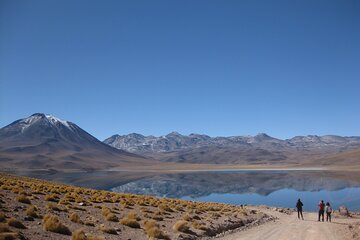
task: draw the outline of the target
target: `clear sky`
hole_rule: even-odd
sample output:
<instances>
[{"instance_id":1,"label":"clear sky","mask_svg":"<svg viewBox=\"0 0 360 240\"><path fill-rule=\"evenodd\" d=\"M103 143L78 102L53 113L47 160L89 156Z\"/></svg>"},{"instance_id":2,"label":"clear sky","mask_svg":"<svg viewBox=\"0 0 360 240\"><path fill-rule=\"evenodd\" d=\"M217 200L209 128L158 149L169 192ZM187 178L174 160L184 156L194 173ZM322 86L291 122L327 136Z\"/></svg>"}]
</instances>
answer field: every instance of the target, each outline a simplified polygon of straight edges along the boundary
<instances>
[{"instance_id":1,"label":"clear sky","mask_svg":"<svg viewBox=\"0 0 360 240\"><path fill-rule=\"evenodd\" d=\"M278 138L287 138L297 135L319 134L360 135L360 0L290 0L276 1L238 0L234 1L220 0L143 1L35 0L0 0L0 127L37 112L48 113L75 123L101 140L114 134L141 133L147 135L162 135L172 131L188 134L193 132L208 134L212 136L251 135L263 132Z\"/></svg>"}]
</instances>

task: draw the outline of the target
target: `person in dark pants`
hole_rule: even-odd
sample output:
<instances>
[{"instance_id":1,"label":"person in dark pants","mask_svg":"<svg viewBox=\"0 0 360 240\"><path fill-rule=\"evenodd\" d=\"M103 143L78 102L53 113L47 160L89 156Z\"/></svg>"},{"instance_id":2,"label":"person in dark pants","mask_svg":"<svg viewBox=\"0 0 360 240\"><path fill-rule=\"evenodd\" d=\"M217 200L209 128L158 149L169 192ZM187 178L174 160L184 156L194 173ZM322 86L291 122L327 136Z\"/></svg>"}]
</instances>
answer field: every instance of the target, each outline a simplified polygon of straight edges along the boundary
<instances>
[{"instance_id":1,"label":"person in dark pants","mask_svg":"<svg viewBox=\"0 0 360 240\"><path fill-rule=\"evenodd\" d=\"M329 202L327 202L325 207L326 217L326 221L332 222L331 221L331 217L332 209Z\"/></svg>"},{"instance_id":2,"label":"person in dark pants","mask_svg":"<svg viewBox=\"0 0 360 240\"><path fill-rule=\"evenodd\" d=\"M296 204L297 211L298 215L298 219L300 219L300 215L303 221L304 220L302 211L303 205L303 204L300 199L301 198L299 198Z\"/></svg>"},{"instance_id":3,"label":"person in dark pants","mask_svg":"<svg viewBox=\"0 0 360 240\"><path fill-rule=\"evenodd\" d=\"M320 217L324 223L324 213L325 205L323 200L320 200L322 201L318 204L319 210L318 221L320 221Z\"/></svg>"}]
</instances>

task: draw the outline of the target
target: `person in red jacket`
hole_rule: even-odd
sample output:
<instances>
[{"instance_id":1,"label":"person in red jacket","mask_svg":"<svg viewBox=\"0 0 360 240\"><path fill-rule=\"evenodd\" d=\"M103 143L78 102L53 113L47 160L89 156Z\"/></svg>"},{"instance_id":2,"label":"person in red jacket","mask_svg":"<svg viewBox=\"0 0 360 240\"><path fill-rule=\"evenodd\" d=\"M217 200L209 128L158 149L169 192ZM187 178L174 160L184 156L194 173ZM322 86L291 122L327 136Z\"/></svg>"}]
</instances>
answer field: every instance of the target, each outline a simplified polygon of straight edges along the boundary
<instances>
[{"instance_id":1,"label":"person in red jacket","mask_svg":"<svg viewBox=\"0 0 360 240\"><path fill-rule=\"evenodd\" d=\"M325 205L323 200L320 201L318 205L319 209L318 221L320 221L320 217L321 217L323 222L324 222L324 215Z\"/></svg>"}]
</instances>

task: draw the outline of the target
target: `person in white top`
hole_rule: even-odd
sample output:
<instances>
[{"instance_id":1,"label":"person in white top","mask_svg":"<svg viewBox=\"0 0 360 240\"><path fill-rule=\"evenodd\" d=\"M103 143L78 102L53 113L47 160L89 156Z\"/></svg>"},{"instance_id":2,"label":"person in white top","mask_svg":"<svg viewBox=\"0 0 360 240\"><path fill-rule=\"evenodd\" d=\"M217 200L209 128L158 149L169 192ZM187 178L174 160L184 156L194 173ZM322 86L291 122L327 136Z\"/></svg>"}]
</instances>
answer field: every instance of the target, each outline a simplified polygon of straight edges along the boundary
<instances>
[{"instance_id":1,"label":"person in white top","mask_svg":"<svg viewBox=\"0 0 360 240\"><path fill-rule=\"evenodd\" d=\"M329 202L327 202L325 208L326 217L326 221L332 222L331 221L331 217L332 209Z\"/></svg>"}]
</instances>

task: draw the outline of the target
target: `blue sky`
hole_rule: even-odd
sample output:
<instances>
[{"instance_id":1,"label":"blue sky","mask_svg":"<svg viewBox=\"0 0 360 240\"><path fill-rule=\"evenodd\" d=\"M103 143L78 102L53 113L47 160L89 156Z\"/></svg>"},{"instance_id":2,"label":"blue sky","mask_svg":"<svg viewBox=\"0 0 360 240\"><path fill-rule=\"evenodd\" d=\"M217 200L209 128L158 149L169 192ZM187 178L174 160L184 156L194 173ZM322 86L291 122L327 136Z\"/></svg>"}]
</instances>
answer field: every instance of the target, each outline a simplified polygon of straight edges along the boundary
<instances>
[{"instance_id":1,"label":"blue sky","mask_svg":"<svg viewBox=\"0 0 360 240\"><path fill-rule=\"evenodd\" d=\"M212 136L253 135L262 131L279 138L287 138L297 135L317 134L360 135L360 30L360 1L345 0L260 1L256 0L226 1L115 1L45 0L39 1L1 0L0 5L0 127L37 112L49 113L77 124L101 140L117 133L122 134L137 132L147 135L161 135L173 131L188 134L193 132L208 134Z\"/></svg>"}]
</instances>

